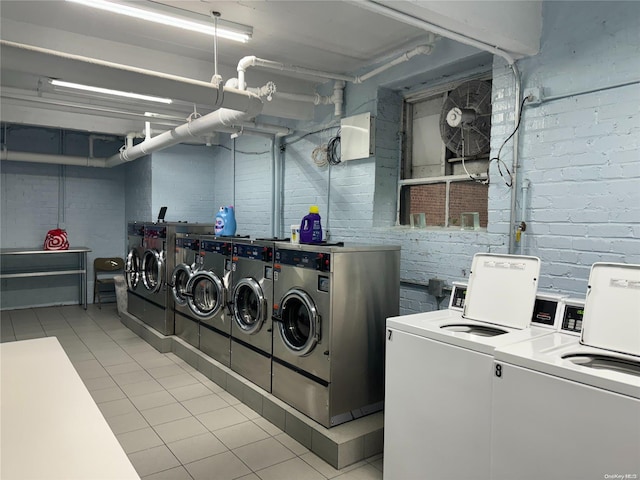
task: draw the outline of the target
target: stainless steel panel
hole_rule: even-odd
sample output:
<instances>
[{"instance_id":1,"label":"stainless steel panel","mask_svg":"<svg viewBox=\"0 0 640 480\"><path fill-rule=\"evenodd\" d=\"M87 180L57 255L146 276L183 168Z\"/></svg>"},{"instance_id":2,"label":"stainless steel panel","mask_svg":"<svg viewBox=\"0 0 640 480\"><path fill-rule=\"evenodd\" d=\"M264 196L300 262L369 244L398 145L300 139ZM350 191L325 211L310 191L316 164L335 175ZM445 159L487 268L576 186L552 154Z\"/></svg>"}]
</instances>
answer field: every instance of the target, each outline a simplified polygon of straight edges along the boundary
<instances>
[{"instance_id":1,"label":"stainless steel panel","mask_svg":"<svg viewBox=\"0 0 640 480\"><path fill-rule=\"evenodd\" d=\"M354 245L347 247L277 244L277 247L298 252L311 252L330 256L329 272L287 264L286 260L279 266L274 282L274 302L278 304L289 289L297 288L305 291L313 300L321 318L320 342L307 356L298 356L286 347L278 330L274 331L273 356L328 383L327 388L307 377L285 369L274 360L273 375L273 394L325 425L330 426L332 416L335 423L349 418L351 413L356 416L374 411L381 407L384 396L384 338L386 317L399 315L399 279L400 247L371 247ZM326 390L327 415L312 401L298 397ZM286 391L287 387L297 391L296 380L304 392L299 395ZM310 257L304 265L312 265L314 257Z\"/></svg>"},{"instance_id":2,"label":"stainless steel panel","mask_svg":"<svg viewBox=\"0 0 640 480\"><path fill-rule=\"evenodd\" d=\"M156 304L147 301L145 305L144 314L144 322L159 332L164 335L174 335L174 327L173 316L171 316L170 321L167 321L166 311L166 307L161 307Z\"/></svg>"},{"instance_id":3,"label":"stainless steel panel","mask_svg":"<svg viewBox=\"0 0 640 480\"><path fill-rule=\"evenodd\" d=\"M195 320L176 311L175 316L175 335L189 343L191 345L199 348L200 344L199 323Z\"/></svg>"},{"instance_id":4,"label":"stainless steel panel","mask_svg":"<svg viewBox=\"0 0 640 480\"><path fill-rule=\"evenodd\" d=\"M265 278L265 267L272 267L272 262L268 262L234 257L234 269L230 291L232 294L234 286L244 279L252 279L257 282L264 298L264 303L262 307L264 315L264 320L261 327L255 332L250 334L242 330L238 325L233 317L231 317L232 322L231 335L271 355L272 351L272 324L273 294L273 280L270 278ZM229 297L230 301L232 296L230 293Z\"/></svg>"},{"instance_id":5,"label":"stainless steel panel","mask_svg":"<svg viewBox=\"0 0 640 480\"><path fill-rule=\"evenodd\" d=\"M226 366L230 366L230 337L211 330L200 324L200 349L201 351L215 360Z\"/></svg>"},{"instance_id":6,"label":"stainless steel panel","mask_svg":"<svg viewBox=\"0 0 640 480\"><path fill-rule=\"evenodd\" d=\"M231 360L230 365L233 370L265 390L271 393L271 358L262 354L252 350L232 339L231 342Z\"/></svg>"},{"instance_id":7,"label":"stainless steel panel","mask_svg":"<svg viewBox=\"0 0 640 480\"><path fill-rule=\"evenodd\" d=\"M273 395L284 401L291 406L310 417L327 428L331 427L329 412L329 388L322 385L286 367L274 362L272 366L273 371L272 388Z\"/></svg>"},{"instance_id":8,"label":"stainless steel panel","mask_svg":"<svg viewBox=\"0 0 640 480\"><path fill-rule=\"evenodd\" d=\"M330 293L317 291L318 275L328 276L331 283L333 275L312 270L282 265L274 281L274 302L278 304L290 289L297 288L307 293L312 299L320 315L320 338L314 349L306 356L300 357L290 351L283 340L278 329L274 329L273 342L273 355L292 365L327 381L330 379L330 366L328 356L323 353L329 351L331 334L330 315Z\"/></svg>"},{"instance_id":9,"label":"stainless steel panel","mask_svg":"<svg viewBox=\"0 0 640 480\"><path fill-rule=\"evenodd\" d=\"M146 301L137 295L136 295L128 291L128 296L127 300L128 302L127 306L128 312L132 315L136 317L141 321L144 316L144 308Z\"/></svg>"}]
</instances>

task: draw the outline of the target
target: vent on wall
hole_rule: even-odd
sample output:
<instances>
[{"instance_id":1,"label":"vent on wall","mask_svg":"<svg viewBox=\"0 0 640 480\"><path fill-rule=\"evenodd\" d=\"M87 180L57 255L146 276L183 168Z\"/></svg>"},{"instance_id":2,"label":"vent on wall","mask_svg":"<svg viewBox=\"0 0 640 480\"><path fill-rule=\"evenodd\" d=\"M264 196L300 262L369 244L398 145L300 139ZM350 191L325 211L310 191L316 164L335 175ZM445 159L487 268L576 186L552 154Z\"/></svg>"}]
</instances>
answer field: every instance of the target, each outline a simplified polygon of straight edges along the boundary
<instances>
[{"instance_id":1,"label":"vent on wall","mask_svg":"<svg viewBox=\"0 0 640 480\"><path fill-rule=\"evenodd\" d=\"M366 113L341 119L341 161L367 158L375 154L375 139L374 132L375 118L369 113Z\"/></svg>"}]
</instances>

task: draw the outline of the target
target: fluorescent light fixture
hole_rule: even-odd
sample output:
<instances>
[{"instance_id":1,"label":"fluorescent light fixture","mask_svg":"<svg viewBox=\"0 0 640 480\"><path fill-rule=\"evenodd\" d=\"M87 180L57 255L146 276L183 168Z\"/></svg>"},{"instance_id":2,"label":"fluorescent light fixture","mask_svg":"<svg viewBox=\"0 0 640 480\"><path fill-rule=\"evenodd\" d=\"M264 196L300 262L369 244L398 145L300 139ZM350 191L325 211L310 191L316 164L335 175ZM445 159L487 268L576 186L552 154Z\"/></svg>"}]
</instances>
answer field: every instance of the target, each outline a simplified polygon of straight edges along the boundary
<instances>
[{"instance_id":1,"label":"fluorescent light fixture","mask_svg":"<svg viewBox=\"0 0 640 480\"><path fill-rule=\"evenodd\" d=\"M56 86L91 92L123 97L130 98L152 102L167 104L173 103L173 99L140 94L135 93L109 89L64 81L54 79L49 80L51 85Z\"/></svg>"},{"instance_id":2,"label":"fluorescent light fixture","mask_svg":"<svg viewBox=\"0 0 640 480\"><path fill-rule=\"evenodd\" d=\"M213 25L195 20L191 20L186 18L172 14L160 13L159 9L166 11L170 8L162 5L158 5L151 9L136 7L121 3L117 3L104 0L66 0L66 1L83 5L160 24L214 36L216 31ZM219 20L217 30L218 37L245 43L250 40L253 28L229 22L224 22L223 26L219 25L224 21ZM177 9L170 9L173 12Z\"/></svg>"}]
</instances>

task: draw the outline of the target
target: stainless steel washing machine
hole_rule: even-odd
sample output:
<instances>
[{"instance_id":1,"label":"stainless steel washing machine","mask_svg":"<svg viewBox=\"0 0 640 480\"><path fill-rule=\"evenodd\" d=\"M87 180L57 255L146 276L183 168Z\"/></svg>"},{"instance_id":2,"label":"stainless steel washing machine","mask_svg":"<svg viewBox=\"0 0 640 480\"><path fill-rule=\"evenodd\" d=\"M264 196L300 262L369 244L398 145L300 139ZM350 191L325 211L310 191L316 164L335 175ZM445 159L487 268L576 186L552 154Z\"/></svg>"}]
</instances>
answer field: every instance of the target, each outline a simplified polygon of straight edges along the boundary
<instances>
[{"instance_id":1,"label":"stainless steel washing machine","mask_svg":"<svg viewBox=\"0 0 640 480\"><path fill-rule=\"evenodd\" d=\"M233 240L232 274L230 302L232 312L231 333L231 355L230 368L267 391L271 391L272 322L273 286L273 263L274 241L248 240Z\"/></svg>"},{"instance_id":2,"label":"stainless steel washing machine","mask_svg":"<svg viewBox=\"0 0 640 480\"><path fill-rule=\"evenodd\" d=\"M362 246L294 245L276 242L274 256L274 311L272 394L328 428L382 409L384 397L384 375L385 319L399 313L399 298L400 246Z\"/></svg>"},{"instance_id":3,"label":"stainless steel washing machine","mask_svg":"<svg viewBox=\"0 0 640 480\"><path fill-rule=\"evenodd\" d=\"M174 334L173 316L167 313L167 270L168 246L173 244L170 234L172 230L175 239L175 230L170 228L165 224L151 224L145 224L143 241L144 255L142 261L142 282L145 287L142 294L146 301L143 314L142 321L164 335L170 335Z\"/></svg>"},{"instance_id":4,"label":"stainless steel washing machine","mask_svg":"<svg viewBox=\"0 0 640 480\"><path fill-rule=\"evenodd\" d=\"M125 276L127 287L127 311L142 321L144 314L144 308L146 301L143 294L144 288L142 281L142 262L144 255L143 243L144 233L144 224L137 222L129 222L127 226L128 243L126 260L125 265Z\"/></svg>"},{"instance_id":5,"label":"stainless steel washing machine","mask_svg":"<svg viewBox=\"0 0 640 480\"><path fill-rule=\"evenodd\" d=\"M175 264L170 281L170 285L174 306L175 335L183 339L190 344L198 348L200 344L199 337L199 319L195 317L188 304L189 293L187 286L190 279L200 268L201 264L199 235L190 233L176 233L175 258Z\"/></svg>"},{"instance_id":6,"label":"stainless steel washing machine","mask_svg":"<svg viewBox=\"0 0 640 480\"><path fill-rule=\"evenodd\" d=\"M187 303L193 316L199 320L199 349L225 366L230 366L230 351L231 317L228 311L227 300L227 289L230 284L232 241L213 236L201 236L200 241L201 268L192 275L187 284L186 289Z\"/></svg>"}]
</instances>

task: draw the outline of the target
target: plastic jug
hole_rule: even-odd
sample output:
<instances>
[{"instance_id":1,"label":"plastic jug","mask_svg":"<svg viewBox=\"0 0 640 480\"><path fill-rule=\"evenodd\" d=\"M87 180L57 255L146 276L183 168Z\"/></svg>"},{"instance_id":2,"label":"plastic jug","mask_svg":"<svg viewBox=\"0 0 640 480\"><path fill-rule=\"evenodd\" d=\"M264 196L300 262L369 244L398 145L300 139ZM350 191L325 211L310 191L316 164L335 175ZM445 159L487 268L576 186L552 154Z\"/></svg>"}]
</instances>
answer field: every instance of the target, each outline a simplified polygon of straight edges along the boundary
<instances>
[{"instance_id":1,"label":"plastic jug","mask_svg":"<svg viewBox=\"0 0 640 480\"><path fill-rule=\"evenodd\" d=\"M310 206L309 213L302 220L300 227L300 243L322 243L322 234L321 219L318 206Z\"/></svg>"},{"instance_id":2,"label":"plastic jug","mask_svg":"<svg viewBox=\"0 0 640 480\"><path fill-rule=\"evenodd\" d=\"M234 210L233 206L222 206L219 210L215 217L215 234L221 236L234 236L236 232L236 222L235 217Z\"/></svg>"}]
</instances>

